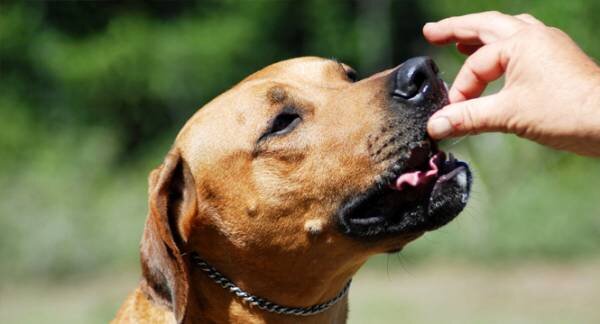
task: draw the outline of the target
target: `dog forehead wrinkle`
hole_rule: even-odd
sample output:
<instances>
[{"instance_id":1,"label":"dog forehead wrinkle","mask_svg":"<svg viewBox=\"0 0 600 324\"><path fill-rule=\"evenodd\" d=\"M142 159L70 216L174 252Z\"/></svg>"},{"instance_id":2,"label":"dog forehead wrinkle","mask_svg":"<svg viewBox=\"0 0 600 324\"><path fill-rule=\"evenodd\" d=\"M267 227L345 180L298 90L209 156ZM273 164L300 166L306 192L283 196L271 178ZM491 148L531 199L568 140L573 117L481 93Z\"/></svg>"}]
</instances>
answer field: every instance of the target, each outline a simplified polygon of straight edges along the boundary
<instances>
[{"instance_id":1,"label":"dog forehead wrinkle","mask_svg":"<svg viewBox=\"0 0 600 324\"><path fill-rule=\"evenodd\" d=\"M280 86L274 86L269 89L267 93L267 97L272 104L282 103L287 98L287 94L285 90Z\"/></svg>"},{"instance_id":2,"label":"dog forehead wrinkle","mask_svg":"<svg viewBox=\"0 0 600 324\"><path fill-rule=\"evenodd\" d=\"M254 73L242 80L242 84L250 81L261 80L272 80L279 76L285 75L286 79L295 78L301 78L304 76L319 76L318 72L327 64L337 64L330 60L318 57L301 57L287 60L272 64Z\"/></svg>"}]
</instances>

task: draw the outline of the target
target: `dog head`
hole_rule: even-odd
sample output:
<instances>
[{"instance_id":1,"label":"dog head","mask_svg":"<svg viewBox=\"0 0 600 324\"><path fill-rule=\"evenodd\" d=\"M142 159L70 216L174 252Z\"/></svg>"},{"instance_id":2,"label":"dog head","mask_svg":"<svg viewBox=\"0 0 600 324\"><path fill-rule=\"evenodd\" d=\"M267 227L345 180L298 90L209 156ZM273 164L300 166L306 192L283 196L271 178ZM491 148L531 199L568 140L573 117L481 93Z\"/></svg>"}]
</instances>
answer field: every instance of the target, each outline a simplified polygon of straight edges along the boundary
<instances>
[{"instance_id":1,"label":"dog head","mask_svg":"<svg viewBox=\"0 0 600 324\"><path fill-rule=\"evenodd\" d=\"M150 213L142 246L142 257L146 277L163 284L149 283L175 304L185 304L187 286L185 273L188 266L180 255L185 251L198 251L208 260L221 260L223 272L239 263L247 265L246 269L263 268L272 277L282 274L304 276L307 280L333 278L343 284L371 254L399 250L409 241L452 220L465 206L469 194L471 178L468 166L441 152L426 133L426 122L433 113L448 102L444 83L438 78L436 65L429 58L413 58L395 68L381 72L360 81L355 80L356 73L347 65L331 60L309 57L279 62L252 75L199 110L184 126L164 164L151 174ZM150 239L159 240L160 244L144 243Z\"/></svg>"}]
</instances>

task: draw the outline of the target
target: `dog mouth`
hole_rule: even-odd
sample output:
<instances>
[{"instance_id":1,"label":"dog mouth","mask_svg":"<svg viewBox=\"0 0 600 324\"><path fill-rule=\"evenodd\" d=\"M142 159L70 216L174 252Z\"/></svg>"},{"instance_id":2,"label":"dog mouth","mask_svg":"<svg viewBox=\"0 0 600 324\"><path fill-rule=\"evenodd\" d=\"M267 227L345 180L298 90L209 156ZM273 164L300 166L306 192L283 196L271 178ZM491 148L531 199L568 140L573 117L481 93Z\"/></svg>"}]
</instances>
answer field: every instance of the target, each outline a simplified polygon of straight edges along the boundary
<instances>
[{"instance_id":1,"label":"dog mouth","mask_svg":"<svg viewBox=\"0 0 600 324\"><path fill-rule=\"evenodd\" d=\"M392 165L388 171L370 189L348 200L338 212L339 223L346 234L357 237L377 238L402 234L416 234L436 229L446 224L455 218L465 207L469 196L472 177L468 164L455 158L452 154L448 154L438 149L435 142L428 140L416 144L410 151L407 158L401 163ZM404 166L399 168L400 164Z\"/></svg>"}]
</instances>

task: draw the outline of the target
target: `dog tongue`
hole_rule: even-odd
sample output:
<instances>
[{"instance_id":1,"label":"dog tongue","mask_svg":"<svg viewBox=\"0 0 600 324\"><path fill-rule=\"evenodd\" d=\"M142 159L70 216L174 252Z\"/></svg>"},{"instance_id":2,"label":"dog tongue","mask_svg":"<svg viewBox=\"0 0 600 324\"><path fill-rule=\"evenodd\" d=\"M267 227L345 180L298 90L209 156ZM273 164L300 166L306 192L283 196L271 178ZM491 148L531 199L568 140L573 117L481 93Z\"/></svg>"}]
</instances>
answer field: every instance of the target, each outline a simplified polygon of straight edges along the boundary
<instances>
[{"instance_id":1,"label":"dog tongue","mask_svg":"<svg viewBox=\"0 0 600 324\"><path fill-rule=\"evenodd\" d=\"M396 179L395 186L393 186L393 189L400 191L409 187L417 187L427 184L436 178L437 178L439 169L438 166L443 153L440 152L430 158L429 163L430 169L425 171L415 171L402 174Z\"/></svg>"}]
</instances>

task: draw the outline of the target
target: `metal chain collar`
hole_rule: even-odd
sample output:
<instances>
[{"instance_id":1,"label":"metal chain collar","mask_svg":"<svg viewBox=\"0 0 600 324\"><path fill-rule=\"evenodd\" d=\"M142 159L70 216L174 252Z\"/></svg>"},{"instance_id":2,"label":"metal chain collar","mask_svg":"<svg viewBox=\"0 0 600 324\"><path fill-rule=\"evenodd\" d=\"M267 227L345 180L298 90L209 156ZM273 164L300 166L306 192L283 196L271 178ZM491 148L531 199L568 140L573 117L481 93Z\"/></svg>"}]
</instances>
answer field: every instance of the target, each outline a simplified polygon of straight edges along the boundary
<instances>
[{"instance_id":1,"label":"metal chain collar","mask_svg":"<svg viewBox=\"0 0 600 324\"><path fill-rule=\"evenodd\" d=\"M326 310L338 302L347 294L351 284L351 280L349 280L342 290L333 298L326 302L308 307L291 307L278 305L263 298L247 293L233 283L230 279L226 277L205 261L196 253L191 253L190 255L196 266L201 270L206 273L209 278L238 297L244 302L248 304L269 312L287 315L307 316L320 313Z\"/></svg>"}]
</instances>

